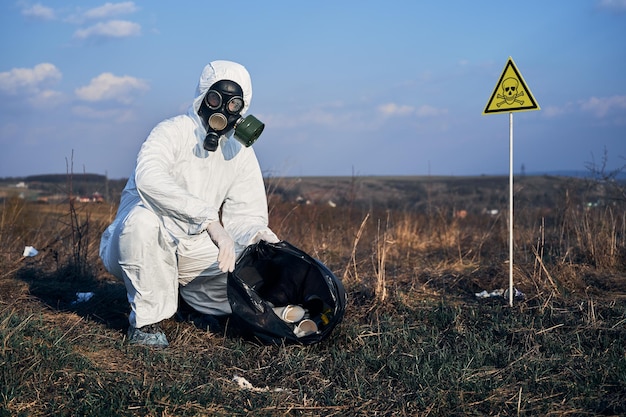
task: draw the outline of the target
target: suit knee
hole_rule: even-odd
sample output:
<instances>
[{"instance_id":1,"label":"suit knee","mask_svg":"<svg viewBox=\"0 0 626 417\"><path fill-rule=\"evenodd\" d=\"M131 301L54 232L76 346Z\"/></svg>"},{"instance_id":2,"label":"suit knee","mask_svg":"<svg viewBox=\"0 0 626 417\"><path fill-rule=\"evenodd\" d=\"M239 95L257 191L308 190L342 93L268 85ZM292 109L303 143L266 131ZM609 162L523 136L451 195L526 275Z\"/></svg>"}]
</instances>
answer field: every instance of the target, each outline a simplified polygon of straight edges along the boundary
<instances>
[{"instance_id":1,"label":"suit knee","mask_svg":"<svg viewBox=\"0 0 626 417\"><path fill-rule=\"evenodd\" d=\"M160 228L159 218L151 211L141 206L137 206L132 210L124 220L120 236L120 240L127 238L129 238L137 243L141 241L157 241Z\"/></svg>"}]
</instances>

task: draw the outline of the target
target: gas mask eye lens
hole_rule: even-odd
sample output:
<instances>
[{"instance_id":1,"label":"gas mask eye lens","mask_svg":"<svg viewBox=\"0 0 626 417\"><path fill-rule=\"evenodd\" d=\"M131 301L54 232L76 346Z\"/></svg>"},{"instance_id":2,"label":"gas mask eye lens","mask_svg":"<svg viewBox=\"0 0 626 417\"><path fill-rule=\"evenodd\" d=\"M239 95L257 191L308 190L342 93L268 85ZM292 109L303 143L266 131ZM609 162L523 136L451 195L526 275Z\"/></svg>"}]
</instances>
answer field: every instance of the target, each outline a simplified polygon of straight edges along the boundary
<instances>
[{"instance_id":1,"label":"gas mask eye lens","mask_svg":"<svg viewBox=\"0 0 626 417\"><path fill-rule=\"evenodd\" d=\"M236 114L238 113L242 110L243 106L243 99L240 97L232 97L228 102L226 106L227 111L232 114Z\"/></svg>"},{"instance_id":2,"label":"gas mask eye lens","mask_svg":"<svg viewBox=\"0 0 626 417\"><path fill-rule=\"evenodd\" d=\"M210 109L214 110L220 107L222 100L220 93L214 90L209 90L211 91L208 91L205 97L205 101L207 105Z\"/></svg>"}]
</instances>

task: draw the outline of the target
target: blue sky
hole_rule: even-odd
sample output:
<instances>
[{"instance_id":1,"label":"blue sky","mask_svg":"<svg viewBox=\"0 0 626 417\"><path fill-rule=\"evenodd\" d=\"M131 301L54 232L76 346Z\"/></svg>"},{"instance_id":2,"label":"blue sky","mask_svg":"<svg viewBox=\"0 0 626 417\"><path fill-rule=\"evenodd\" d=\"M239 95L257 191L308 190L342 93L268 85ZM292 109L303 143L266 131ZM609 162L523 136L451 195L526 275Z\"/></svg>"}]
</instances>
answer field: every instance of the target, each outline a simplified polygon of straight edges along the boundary
<instances>
[{"instance_id":1,"label":"blue sky","mask_svg":"<svg viewBox=\"0 0 626 417\"><path fill-rule=\"evenodd\" d=\"M266 123L265 131L254 146L265 175L278 176L325 175L460 175L507 174L509 169L509 119L507 114L481 115L510 55L542 110L514 113L514 170L519 173L522 165L528 173L569 169L582 170L591 162L600 163L606 150L609 170L626 165L626 0L521 1L344 1L340 2L244 1L45 1L0 1L0 177L66 172L73 153L73 171L104 174L115 179L129 176L139 147L156 122L187 111L203 65L218 58L241 62L251 72L254 95L249 112Z\"/></svg>"}]
</instances>

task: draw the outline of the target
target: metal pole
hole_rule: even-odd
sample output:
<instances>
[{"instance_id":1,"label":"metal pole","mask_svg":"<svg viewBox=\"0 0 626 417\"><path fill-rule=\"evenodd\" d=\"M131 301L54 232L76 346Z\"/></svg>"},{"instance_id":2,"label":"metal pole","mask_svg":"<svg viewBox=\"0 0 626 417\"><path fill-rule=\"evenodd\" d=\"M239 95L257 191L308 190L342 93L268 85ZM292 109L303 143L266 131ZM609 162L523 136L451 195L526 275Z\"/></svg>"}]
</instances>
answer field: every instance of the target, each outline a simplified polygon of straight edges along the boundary
<instances>
[{"instance_id":1,"label":"metal pole","mask_svg":"<svg viewBox=\"0 0 626 417\"><path fill-rule=\"evenodd\" d=\"M513 125L513 112L509 112L509 144L510 148L509 157L510 161L509 174L509 306L513 306L514 293L513 278L513 197Z\"/></svg>"}]
</instances>

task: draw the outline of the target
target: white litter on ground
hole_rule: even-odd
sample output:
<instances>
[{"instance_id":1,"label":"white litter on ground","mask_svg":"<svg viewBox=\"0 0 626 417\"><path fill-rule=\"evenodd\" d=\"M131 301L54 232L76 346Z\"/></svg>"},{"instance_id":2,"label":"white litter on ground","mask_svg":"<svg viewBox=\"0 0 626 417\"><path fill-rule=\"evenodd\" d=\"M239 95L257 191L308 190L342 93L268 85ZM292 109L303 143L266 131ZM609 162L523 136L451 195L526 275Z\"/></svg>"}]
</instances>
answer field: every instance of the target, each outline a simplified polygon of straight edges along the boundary
<instances>
[{"instance_id":1,"label":"white litter on ground","mask_svg":"<svg viewBox=\"0 0 626 417\"><path fill-rule=\"evenodd\" d=\"M76 292L76 295L77 299L71 303L73 305L78 303L85 302L89 301L94 295L94 293L92 292Z\"/></svg>"},{"instance_id":2,"label":"white litter on ground","mask_svg":"<svg viewBox=\"0 0 626 417\"><path fill-rule=\"evenodd\" d=\"M39 252L32 246L25 246L23 254L23 257L32 257L36 256Z\"/></svg>"},{"instance_id":3,"label":"white litter on ground","mask_svg":"<svg viewBox=\"0 0 626 417\"><path fill-rule=\"evenodd\" d=\"M256 392L282 392L287 390L282 388L278 388L270 389L269 387L259 388L253 386L246 378L239 376L235 374L233 377L233 381L237 383L241 389L249 390Z\"/></svg>"},{"instance_id":4,"label":"white litter on ground","mask_svg":"<svg viewBox=\"0 0 626 417\"><path fill-rule=\"evenodd\" d=\"M497 298L499 297L507 299L509 298L509 290L500 289L496 289L496 290L489 292L485 290L475 294L476 297L481 299L488 298ZM513 288L513 294L516 299L524 298L525 294L515 288Z\"/></svg>"}]
</instances>

